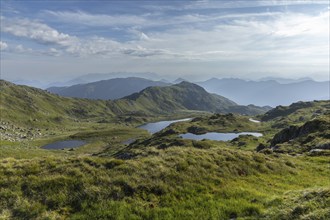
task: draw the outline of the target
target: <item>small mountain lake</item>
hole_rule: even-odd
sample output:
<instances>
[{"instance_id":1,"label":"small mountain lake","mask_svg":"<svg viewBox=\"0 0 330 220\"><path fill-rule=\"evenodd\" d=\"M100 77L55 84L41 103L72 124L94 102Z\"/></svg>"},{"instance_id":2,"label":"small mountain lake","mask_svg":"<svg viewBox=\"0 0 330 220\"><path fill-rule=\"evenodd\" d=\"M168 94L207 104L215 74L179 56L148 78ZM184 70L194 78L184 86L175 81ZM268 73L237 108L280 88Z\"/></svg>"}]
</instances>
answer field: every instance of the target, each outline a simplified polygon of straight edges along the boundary
<instances>
[{"instance_id":1,"label":"small mountain lake","mask_svg":"<svg viewBox=\"0 0 330 220\"><path fill-rule=\"evenodd\" d=\"M67 148L76 148L85 145L86 143L85 141L77 140L67 140L63 141L59 141L48 144L41 147L42 149L55 150Z\"/></svg>"},{"instance_id":2,"label":"small mountain lake","mask_svg":"<svg viewBox=\"0 0 330 220\"><path fill-rule=\"evenodd\" d=\"M191 120L191 118L184 118L186 119L173 120L165 121L161 121L152 123L148 123L137 127L143 129L144 129L151 133L152 134L156 133L156 132L160 131L165 128L169 125L176 122L185 121Z\"/></svg>"},{"instance_id":3,"label":"small mountain lake","mask_svg":"<svg viewBox=\"0 0 330 220\"><path fill-rule=\"evenodd\" d=\"M228 141L233 139L241 135L251 135L257 137L263 136L262 135L261 133L251 132L232 133L224 133L212 132L208 132L208 133L200 135L193 134L191 133L181 134L180 137L187 139L197 140L201 140L206 139L220 141Z\"/></svg>"}]
</instances>

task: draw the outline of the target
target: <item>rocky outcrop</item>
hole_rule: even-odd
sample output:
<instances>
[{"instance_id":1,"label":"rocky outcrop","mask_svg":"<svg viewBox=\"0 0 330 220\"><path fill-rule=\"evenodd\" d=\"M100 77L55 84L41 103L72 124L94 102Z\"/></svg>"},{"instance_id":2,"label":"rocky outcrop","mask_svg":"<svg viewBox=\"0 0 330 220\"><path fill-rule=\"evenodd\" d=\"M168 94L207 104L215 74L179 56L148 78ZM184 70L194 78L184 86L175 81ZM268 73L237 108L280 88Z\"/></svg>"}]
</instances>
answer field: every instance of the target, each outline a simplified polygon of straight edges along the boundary
<instances>
[{"instance_id":1,"label":"rocky outcrop","mask_svg":"<svg viewBox=\"0 0 330 220\"><path fill-rule=\"evenodd\" d=\"M207 133L207 130L205 128L194 126L190 126L192 127L188 127L187 130L189 133L196 134L196 135L203 134Z\"/></svg>"},{"instance_id":2,"label":"rocky outcrop","mask_svg":"<svg viewBox=\"0 0 330 220\"><path fill-rule=\"evenodd\" d=\"M271 146L275 146L277 144L283 143L302 136L305 136L312 133L320 131L324 131L328 129L329 129L329 125L326 121L318 119L317 119L310 121L306 122L303 126L291 126L282 130L274 136L274 137L271 142Z\"/></svg>"}]
</instances>

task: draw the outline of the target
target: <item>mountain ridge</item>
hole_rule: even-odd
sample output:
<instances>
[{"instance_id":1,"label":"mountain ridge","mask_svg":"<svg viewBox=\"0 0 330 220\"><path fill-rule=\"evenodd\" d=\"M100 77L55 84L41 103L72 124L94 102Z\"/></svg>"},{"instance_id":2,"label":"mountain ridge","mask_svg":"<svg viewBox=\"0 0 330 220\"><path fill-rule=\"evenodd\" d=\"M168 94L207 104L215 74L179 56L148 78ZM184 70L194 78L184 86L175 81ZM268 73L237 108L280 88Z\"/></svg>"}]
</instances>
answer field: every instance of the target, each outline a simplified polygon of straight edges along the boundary
<instances>
[{"instance_id":1,"label":"mountain ridge","mask_svg":"<svg viewBox=\"0 0 330 220\"><path fill-rule=\"evenodd\" d=\"M153 117L163 115L169 115L179 112L204 111L226 112L237 112L237 108L243 113L249 110L250 112L250 107L244 106L239 106L230 100L220 96L207 93L203 88L197 85L185 82L180 84L164 87L148 87L134 100L131 95L125 98L113 100L94 100L64 97L50 93L44 90L26 86L21 86L2 80L0 81L1 89L1 120L7 120L28 125L39 124L44 121L55 125L74 121L87 120L93 120L97 121L104 120L112 120L115 118L123 116L132 117ZM252 109L250 113L258 114L267 110L259 107ZM193 96L188 94L194 90Z\"/></svg>"},{"instance_id":2,"label":"mountain ridge","mask_svg":"<svg viewBox=\"0 0 330 220\"><path fill-rule=\"evenodd\" d=\"M238 105L229 99L216 94L210 94L202 86L185 81L170 86L162 87L149 87L137 93L130 95L119 100L114 100L118 103L124 104L124 106L133 105L136 109L140 109L138 103L143 103L144 107L145 108L152 112L161 112L165 109L170 112L174 110L193 110L214 112L250 114L260 114L270 109L266 107L246 106ZM161 105L163 109L153 107Z\"/></svg>"},{"instance_id":3,"label":"mountain ridge","mask_svg":"<svg viewBox=\"0 0 330 220\"><path fill-rule=\"evenodd\" d=\"M212 79L196 83L205 88L208 92L220 94L242 105L254 104L259 106L263 106L270 105L268 106L288 105L294 102L301 101L308 101L329 99L329 81L321 82L317 82L309 79L301 81L282 84L274 80L260 81L249 81L240 79L226 78L222 79L212 78Z\"/></svg>"},{"instance_id":4,"label":"mountain ridge","mask_svg":"<svg viewBox=\"0 0 330 220\"><path fill-rule=\"evenodd\" d=\"M94 99L100 99L104 100L113 99L118 99L136 92L140 91L145 88L151 86L165 86L170 84L159 81L154 81L142 78L136 77L128 77L126 78L117 78L88 83L86 84L79 84L67 87L51 87L47 89L47 91L60 95L67 97L85 98Z\"/></svg>"}]
</instances>

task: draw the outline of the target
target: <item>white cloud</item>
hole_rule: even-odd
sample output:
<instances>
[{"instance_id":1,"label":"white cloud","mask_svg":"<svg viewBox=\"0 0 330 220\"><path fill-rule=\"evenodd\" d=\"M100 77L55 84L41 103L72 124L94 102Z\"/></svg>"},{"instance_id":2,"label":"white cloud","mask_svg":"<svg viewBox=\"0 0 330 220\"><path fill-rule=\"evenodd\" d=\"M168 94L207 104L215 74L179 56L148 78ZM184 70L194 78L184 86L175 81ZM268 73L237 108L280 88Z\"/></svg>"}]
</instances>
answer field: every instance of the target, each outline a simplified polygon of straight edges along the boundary
<instances>
[{"instance_id":1,"label":"white cloud","mask_svg":"<svg viewBox=\"0 0 330 220\"><path fill-rule=\"evenodd\" d=\"M58 56L64 53L76 56L111 56L126 55L138 57L145 57L149 56L162 55L167 53L166 50L160 49L148 49L140 46L132 41L132 42L123 43L107 38L94 36L92 37L79 38L68 34L62 33L53 28L52 28L45 24L40 22L27 19L13 19L9 20L3 17L2 16L3 26L2 31L16 36L32 40L45 45L54 45L59 47L57 48L52 47L46 50L37 50L27 49L20 45L18 45L9 52L24 53L28 53L38 55L43 54L41 55ZM145 41L150 39L145 33L136 31L139 35L139 40ZM6 49L7 45L4 43L2 43L0 47Z\"/></svg>"},{"instance_id":2,"label":"white cloud","mask_svg":"<svg viewBox=\"0 0 330 220\"><path fill-rule=\"evenodd\" d=\"M26 53L33 54L37 54L37 52L30 48L27 48L20 44L16 45L10 44L12 45L8 45L6 42L0 41L0 51L13 53L22 54Z\"/></svg>"},{"instance_id":3,"label":"white cloud","mask_svg":"<svg viewBox=\"0 0 330 220\"><path fill-rule=\"evenodd\" d=\"M61 51L56 49L57 48L49 48L49 50L44 52L44 55L54 56L58 56L62 55L62 52Z\"/></svg>"},{"instance_id":4,"label":"white cloud","mask_svg":"<svg viewBox=\"0 0 330 220\"><path fill-rule=\"evenodd\" d=\"M298 52L311 55L320 54L327 54L321 46L329 36L329 11L314 15L294 13L269 13L231 14L215 16L197 15L198 14L179 16L173 19L180 23L189 22L197 23L208 21L209 27L204 30L194 26L181 26L171 25L172 29L144 32L135 27L126 30L136 36L134 40L125 42L119 42L115 40L99 36L79 38L58 31L41 22L24 19L15 19L5 22L3 30L16 36L24 37L45 44L53 44L61 47L44 52L49 55L69 54L76 56L114 56L159 57L169 59L174 58L204 60L231 60L254 59L267 56L277 56L281 54L289 55ZM209 22L223 18L231 18L230 22ZM259 18L267 15L267 19ZM83 17L86 13L79 12ZM94 19L100 19L97 14ZM159 24L164 24L169 21L164 21ZM121 21L127 25L129 22ZM114 22L120 20L116 18Z\"/></svg>"},{"instance_id":5,"label":"white cloud","mask_svg":"<svg viewBox=\"0 0 330 220\"><path fill-rule=\"evenodd\" d=\"M286 46L294 46L294 39L284 39L290 37L297 37L302 39L296 41L307 41L303 37L307 36L312 37L329 36L328 31L329 12L324 12L317 16L311 15L288 12L274 12L218 14L200 15L202 14L187 14L169 17L161 14L146 14L138 16L130 16L91 14L82 11L74 12L59 12L47 11L48 15L52 15L57 19L70 23L83 24L98 26L117 26L124 25L121 30L125 30L134 36L132 40L124 43L117 42L115 46L110 40L103 42L104 47L100 47L99 42L92 39L85 43L69 48L68 51L74 53L81 53L85 55L92 54L113 54L114 52L132 56L146 54L150 57L155 56L195 59L227 59L230 57L241 59L243 54L247 54L247 58L251 58L253 51L250 47L256 47L254 52L255 56L262 56L259 50L264 50L268 55L272 51L292 50L292 48L286 48ZM282 5L291 3L284 1L258 1L252 5ZM209 51L225 51L221 53L210 55ZM308 4L308 1L298 1L294 4ZM215 5L207 1L200 4ZM161 31L153 31L152 27L155 27ZM146 28L150 28L148 32L142 30ZM250 5L253 3L244 1L246 4ZM136 46L139 45L144 49L140 49ZM319 1L315 3L324 3L324 1ZM279 42L284 43L281 47ZM234 3L230 3L232 8ZM129 51L139 51L134 53ZM144 51L153 51L147 53ZM161 27L166 26L166 29Z\"/></svg>"},{"instance_id":6,"label":"white cloud","mask_svg":"<svg viewBox=\"0 0 330 220\"><path fill-rule=\"evenodd\" d=\"M310 16L302 14L289 14L275 22L274 27L274 34L280 36L287 37L307 35L322 36L329 36L329 12L324 12L316 16Z\"/></svg>"},{"instance_id":7,"label":"white cloud","mask_svg":"<svg viewBox=\"0 0 330 220\"><path fill-rule=\"evenodd\" d=\"M37 42L45 44L56 44L62 46L68 46L77 40L77 38L60 32L56 30L41 22L28 19L24 19L14 18L9 20L1 16L1 21L2 27L1 31L7 33L14 35L14 36L28 38Z\"/></svg>"},{"instance_id":8,"label":"white cloud","mask_svg":"<svg viewBox=\"0 0 330 220\"><path fill-rule=\"evenodd\" d=\"M172 10L170 11L177 10L175 11L193 10L216 9L226 9L245 8L268 7L284 6L299 5L328 5L330 1L326 0L233 0L224 1L204 0L198 1L188 1L186 2L182 1L183 4L179 5L162 5L148 4L143 7L153 11L165 11Z\"/></svg>"},{"instance_id":9,"label":"white cloud","mask_svg":"<svg viewBox=\"0 0 330 220\"><path fill-rule=\"evenodd\" d=\"M321 79L329 79L329 17L328 0L322 1L315 0L275 1L270 0L258 1L182 1L160 4L152 2L139 4L137 8L120 8L106 10L106 5L101 9L68 11L60 3L57 11L40 11L34 14L28 9L17 14L11 13L12 9L2 13L6 18L1 17L1 29L3 33L0 43L1 54L6 54L1 57L1 72L7 75L21 77L24 73L28 79L32 77L57 80L62 77L91 72L113 72L117 71L144 72L156 72L167 77L172 74L175 79L179 73L185 78L222 76L233 77L259 78L264 73L286 77L317 76ZM128 12L126 13L111 13L115 11Z\"/></svg>"},{"instance_id":10,"label":"white cloud","mask_svg":"<svg viewBox=\"0 0 330 220\"><path fill-rule=\"evenodd\" d=\"M0 41L0 50L3 51L1 50L6 50L8 48L8 44L6 42Z\"/></svg>"},{"instance_id":11,"label":"white cloud","mask_svg":"<svg viewBox=\"0 0 330 220\"><path fill-rule=\"evenodd\" d=\"M45 12L47 16L52 16L52 17L62 21L81 24L89 26L122 26L141 25L145 23L148 23L148 20L140 16L132 15L116 15L96 14L92 14L81 11L69 12L71 11L51 11L47 10Z\"/></svg>"},{"instance_id":12,"label":"white cloud","mask_svg":"<svg viewBox=\"0 0 330 220\"><path fill-rule=\"evenodd\" d=\"M211 1L205 0L207 1L199 1L193 2L190 4L188 4L183 8L188 9L223 9L242 8L246 8L265 7L270 6L268 7L279 6L302 5L311 5L309 4L318 5L327 5L329 4L328 0L257 0L249 1L245 0L225 1L226 2L220 1ZM173 7L170 9L175 10L175 9L180 10L177 8Z\"/></svg>"},{"instance_id":13,"label":"white cloud","mask_svg":"<svg viewBox=\"0 0 330 220\"><path fill-rule=\"evenodd\" d=\"M17 45L15 48L15 51L19 53L24 52L27 50L21 45Z\"/></svg>"},{"instance_id":14,"label":"white cloud","mask_svg":"<svg viewBox=\"0 0 330 220\"><path fill-rule=\"evenodd\" d=\"M108 27L119 28L123 29L128 28L129 30L136 29L169 26L175 27L177 26L191 24L189 25L199 24L203 22L208 26L207 22L219 22L220 20L238 18L260 17L271 16L281 14L280 12L273 12L251 13L237 13L218 15L220 14L210 14L206 15L195 13L188 14L176 15L167 16L163 14L151 13L143 14L138 16L136 15L115 15L95 14L91 14L86 12L80 11L44 11L45 15L48 17L50 16L54 19L62 22L81 25L85 26L100 27Z\"/></svg>"},{"instance_id":15,"label":"white cloud","mask_svg":"<svg viewBox=\"0 0 330 220\"><path fill-rule=\"evenodd\" d=\"M140 39L143 40L150 40L150 39L145 33L141 32L140 35Z\"/></svg>"},{"instance_id":16,"label":"white cloud","mask_svg":"<svg viewBox=\"0 0 330 220\"><path fill-rule=\"evenodd\" d=\"M24 46L20 44L18 45L17 45L14 47L10 49L10 52L21 54L27 54L40 55L41 51L34 50L31 48L24 47Z\"/></svg>"}]
</instances>

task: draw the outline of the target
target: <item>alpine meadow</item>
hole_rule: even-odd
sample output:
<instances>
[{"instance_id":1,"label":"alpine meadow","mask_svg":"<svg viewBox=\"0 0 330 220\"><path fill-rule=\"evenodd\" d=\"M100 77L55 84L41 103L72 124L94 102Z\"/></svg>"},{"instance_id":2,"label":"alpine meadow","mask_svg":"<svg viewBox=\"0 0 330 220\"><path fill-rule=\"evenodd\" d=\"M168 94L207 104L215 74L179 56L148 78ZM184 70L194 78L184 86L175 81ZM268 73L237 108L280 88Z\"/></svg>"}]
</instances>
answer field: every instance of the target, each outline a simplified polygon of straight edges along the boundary
<instances>
[{"instance_id":1,"label":"alpine meadow","mask_svg":"<svg viewBox=\"0 0 330 220\"><path fill-rule=\"evenodd\" d=\"M47 1L2 0L0 4L0 193L0 220L55 220L74 219L99 220L104 219L133 220L237 220L330 220L330 87L329 38L330 4L328 0L241 0L135 1L131 0Z\"/></svg>"}]
</instances>

